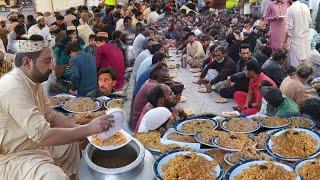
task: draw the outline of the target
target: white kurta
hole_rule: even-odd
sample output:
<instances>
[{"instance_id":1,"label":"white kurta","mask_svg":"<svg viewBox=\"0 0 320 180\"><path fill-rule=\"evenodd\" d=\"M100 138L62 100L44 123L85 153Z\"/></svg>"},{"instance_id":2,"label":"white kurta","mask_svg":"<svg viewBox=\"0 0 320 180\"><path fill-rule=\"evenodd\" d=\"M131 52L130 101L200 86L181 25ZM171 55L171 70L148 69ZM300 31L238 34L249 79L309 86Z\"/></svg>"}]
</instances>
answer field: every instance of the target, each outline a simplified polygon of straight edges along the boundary
<instances>
[{"instance_id":1,"label":"white kurta","mask_svg":"<svg viewBox=\"0 0 320 180\"><path fill-rule=\"evenodd\" d=\"M35 25L31 26L28 31L28 34L29 36L37 34L37 35L41 35L44 39L45 40L52 40L51 34L49 30L48 26L46 26L40 29L36 23Z\"/></svg>"},{"instance_id":2,"label":"white kurta","mask_svg":"<svg viewBox=\"0 0 320 180\"><path fill-rule=\"evenodd\" d=\"M312 20L310 14L310 12L308 6L298 1L296 1L292 3L292 4L287 10L287 24L286 31L288 34L291 40L289 50L289 64L292 66L296 67L303 61L310 57L311 49L311 44L309 36L310 31L309 30L309 24L310 24Z\"/></svg>"},{"instance_id":3,"label":"white kurta","mask_svg":"<svg viewBox=\"0 0 320 180\"><path fill-rule=\"evenodd\" d=\"M309 9L312 10L312 15L311 13L312 18L312 22L311 26L314 27L315 27L315 22L317 15L319 7L320 0L309 0Z\"/></svg>"}]
</instances>

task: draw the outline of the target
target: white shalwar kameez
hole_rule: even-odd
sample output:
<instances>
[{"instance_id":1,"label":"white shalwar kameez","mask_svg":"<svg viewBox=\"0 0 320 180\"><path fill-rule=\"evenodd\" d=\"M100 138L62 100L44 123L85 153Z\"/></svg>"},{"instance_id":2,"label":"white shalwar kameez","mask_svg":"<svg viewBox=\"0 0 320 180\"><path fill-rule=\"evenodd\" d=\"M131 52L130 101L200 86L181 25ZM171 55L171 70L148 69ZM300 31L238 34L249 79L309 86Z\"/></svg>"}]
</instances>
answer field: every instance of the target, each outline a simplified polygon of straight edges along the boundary
<instances>
[{"instance_id":1,"label":"white shalwar kameez","mask_svg":"<svg viewBox=\"0 0 320 180\"><path fill-rule=\"evenodd\" d=\"M312 20L310 14L310 12L308 6L298 1L296 1L292 3L292 4L287 10L287 24L286 31L288 34L290 38L289 51L289 65L296 67L308 58L310 57L311 49L311 43L309 37L309 26Z\"/></svg>"}]
</instances>

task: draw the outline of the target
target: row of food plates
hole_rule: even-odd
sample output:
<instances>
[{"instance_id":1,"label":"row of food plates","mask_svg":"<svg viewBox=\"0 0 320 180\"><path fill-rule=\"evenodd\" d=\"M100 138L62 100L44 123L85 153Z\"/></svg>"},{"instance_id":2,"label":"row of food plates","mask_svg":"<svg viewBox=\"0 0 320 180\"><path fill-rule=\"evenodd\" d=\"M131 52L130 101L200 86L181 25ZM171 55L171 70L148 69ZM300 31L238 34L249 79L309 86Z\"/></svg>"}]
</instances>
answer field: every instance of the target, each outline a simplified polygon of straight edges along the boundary
<instances>
[{"instance_id":1,"label":"row of food plates","mask_svg":"<svg viewBox=\"0 0 320 180\"><path fill-rule=\"evenodd\" d=\"M175 143L181 146L186 146L188 147L197 154L205 158L209 161L214 160L213 158L205 154L199 152L201 144L229 152L224 157L225 162L232 167L227 172L223 172L223 170L217 163L212 172L214 179L251 179L246 175L250 174L254 175L254 170L265 171L265 173L272 174L271 170L278 169L270 167L277 166L288 178L286 179L301 179L298 172L301 167L308 162L317 162L320 167L319 161L315 159L320 154L320 134L316 131L311 129L315 127L315 122L312 120L304 117L303 120L309 121L308 128L302 127L289 127L290 119L284 124L276 126L267 126L263 124L263 118L259 119L246 119L246 120L258 122L255 126L250 126L252 129L248 131L235 133L229 128L227 124L232 119L226 119L222 121L219 121L213 118L203 118L183 120L176 122L173 129L169 129L161 138L161 143L166 144ZM261 159L255 160L242 159L236 163L228 161L228 156L233 155L242 150L223 146L220 142L219 136L215 137L208 141L204 141L201 137L201 132L195 132L196 127L203 126L211 129L211 132L215 132L220 125L221 129L231 137L234 136L235 138L248 137L252 140L253 144L248 145L254 147L258 144L254 140L254 134L262 127L269 130L266 131L267 136L263 148L257 150L261 151L265 156L269 157L267 161ZM165 167L169 166L175 158L181 160L187 154L192 153L189 151L169 151L158 158L154 165L154 172L158 179L167 179L171 177L170 175L166 174ZM291 145L292 151L299 151L305 144L307 153L302 152L303 156L292 157L296 154L283 154L276 143L284 143L280 140L288 137L289 141L291 137L298 139L293 142L288 142L287 145ZM197 143L177 142L168 138L172 132L179 135L188 137L193 136ZM295 163L296 174L292 167L282 162ZM299 149L293 149L296 144ZM300 120L303 117L294 117ZM189 131L185 127L190 127ZM152 151L157 151L156 149L152 149ZM241 121L243 119L236 119ZM207 131L203 133L210 133Z\"/></svg>"},{"instance_id":2,"label":"row of food plates","mask_svg":"<svg viewBox=\"0 0 320 180\"><path fill-rule=\"evenodd\" d=\"M97 98L82 97L78 97L68 94L59 94L54 96L50 97L51 107L54 108L61 108L70 113L76 113L74 114L81 113L85 113L98 111L103 105L106 109L115 108L122 108L124 99L118 98L112 99L108 97L105 96Z\"/></svg>"},{"instance_id":3,"label":"row of food plates","mask_svg":"<svg viewBox=\"0 0 320 180\"><path fill-rule=\"evenodd\" d=\"M242 161L225 171L214 158L205 153L180 150L181 151L170 151L160 156L155 162L153 166L153 170L156 177L161 180L165 179L169 179L174 176L178 176L182 178L189 177L193 177L215 179L235 180L258 179L284 179L289 180L314 179L318 179L319 177L318 169L320 165L320 158L313 158L303 159L299 161L292 166L285 163L272 160L253 159ZM192 171L188 172L183 169L195 168L201 158L202 168L206 170L197 169L201 172L206 174L192 174ZM180 166L174 163L186 163ZM190 164L194 163L194 167ZM210 167L210 169L206 168Z\"/></svg>"}]
</instances>

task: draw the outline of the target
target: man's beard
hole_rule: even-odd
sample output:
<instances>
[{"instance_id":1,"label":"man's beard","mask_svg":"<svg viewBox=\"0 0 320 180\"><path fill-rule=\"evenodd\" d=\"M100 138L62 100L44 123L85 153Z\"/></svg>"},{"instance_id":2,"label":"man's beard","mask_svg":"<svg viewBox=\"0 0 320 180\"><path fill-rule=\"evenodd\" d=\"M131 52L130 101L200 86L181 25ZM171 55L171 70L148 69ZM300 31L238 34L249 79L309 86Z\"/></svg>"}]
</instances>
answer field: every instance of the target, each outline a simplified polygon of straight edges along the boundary
<instances>
[{"instance_id":1,"label":"man's beard","mask_svg":"<svg viewBox=\"0 0 320 180\"><path fill-rule=\"evenodd\" d=\"M47 81L49 77L52 72L51 70L44 74L43 74L39 71L36 69L34 69L31 73L33 80L37 83L41 83Z\"/></svg>"},{"instance_id":2,"label":"man's beard","mask_svg":"<svg viewBox=\"0 0 320 180\"><path fill-rule=\"evenodd\" d=\"M170 101L166 100L165 99L164 105L165 107L170 108L174 107L174 103Z\"/></svg>"}]
</instances>

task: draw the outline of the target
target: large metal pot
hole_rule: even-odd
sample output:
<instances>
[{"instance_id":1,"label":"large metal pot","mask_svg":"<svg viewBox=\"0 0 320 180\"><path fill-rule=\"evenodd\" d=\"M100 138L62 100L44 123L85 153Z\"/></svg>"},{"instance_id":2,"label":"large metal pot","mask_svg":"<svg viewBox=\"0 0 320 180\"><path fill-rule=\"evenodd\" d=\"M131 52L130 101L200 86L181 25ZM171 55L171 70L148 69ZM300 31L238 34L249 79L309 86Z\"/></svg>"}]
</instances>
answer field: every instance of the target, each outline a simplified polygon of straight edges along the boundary
<instances>
[{"instance_id":1,"label":"large metal pot","mask_svg":"<svg viewBox=\"0 0 320 180\"><path fill-rule=\"evenodd\" d=\"M154 160L154 157L149 153L151 152L146 151L142 144L134 138L125 146L130 146L137 154L136 159L131 163L123 167L115 168L105 168L94 164L92 160L92 156L96 151L100 151L91 144L88 144L84 152L83 157L78 168L77 177L78 180L92 180L90 179L99 180L138 180L144 179L148 180L150 179L154 179L152 168ZM119 154L119 156L126 156L126 154Z\"/></svg>"}]
</instances>

